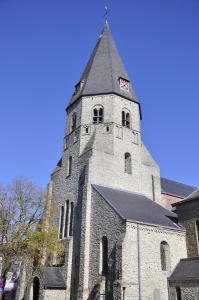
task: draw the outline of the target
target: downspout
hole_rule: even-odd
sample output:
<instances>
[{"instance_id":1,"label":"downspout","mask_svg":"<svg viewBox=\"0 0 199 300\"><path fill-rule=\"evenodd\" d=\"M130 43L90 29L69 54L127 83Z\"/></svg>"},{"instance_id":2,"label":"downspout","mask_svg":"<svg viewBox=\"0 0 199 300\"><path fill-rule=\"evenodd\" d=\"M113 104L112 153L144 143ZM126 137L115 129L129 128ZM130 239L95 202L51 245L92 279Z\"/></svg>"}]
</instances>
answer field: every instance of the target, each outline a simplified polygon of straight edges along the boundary
<instances>
[{"instance_id":1,"label":"downspout","mask_svg":"<svg viewBox=\"0 0 199 300\"><path fill-rule=\"evenodd\" d=\"M138 260L138 284L139 296L139 300L141 300L141 276L140 278L141 274L140 261L140 231L139 224L137 224L137 244Z\"/></svg>"}]
</instances>

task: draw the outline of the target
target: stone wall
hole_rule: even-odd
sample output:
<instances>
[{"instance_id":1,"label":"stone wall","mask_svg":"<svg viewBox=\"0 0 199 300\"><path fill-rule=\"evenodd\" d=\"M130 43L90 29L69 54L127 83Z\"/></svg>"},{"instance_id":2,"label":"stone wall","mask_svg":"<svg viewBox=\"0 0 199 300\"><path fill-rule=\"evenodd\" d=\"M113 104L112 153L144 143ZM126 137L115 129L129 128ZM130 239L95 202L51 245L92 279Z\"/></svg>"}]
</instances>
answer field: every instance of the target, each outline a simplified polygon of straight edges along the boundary
<instances>
[{"instance_id":1,"label":"stone wall","mask_svg":"<svg viewBox=\"0 0 199 300\"><path fill-rule=\"evenodd\" d=\"M108 243L108 258L109 264L113 263L114 264L109 266L111 270L111 275L109 272L110 279L114 282L121 280L122 276L121 262L122 256L121 246L125 233L125 226L124 222L118 214L101 198L97 192L93 190L92 193L92 202L91 209L92 213L91 222L91 234L90 255L89 259L90 261L89 284L89 293L91 293L93 288L97 283L101 283L102 269L102 263L101 259L102 255L102 250L100 246L103 236L107 237ZM116 295L114 299L120 299L120 292ZM101 290L101 294L106 291Z\"/></svg>"},{"instance_id":2,"label":"stone wall","mask_svg":"<svg viewBox=\"0 0 199 300\"><path fill-rule=\"evenodd\" d=\"M199 255L199 249L198 236L196 228L196 222L199 218L199 200L195 199L197 200L191 201L189 201L176 205L176 210L174 211L178 214L179 220L184 226L186 229L187 234L186 235L188 257L192 257L197 256Z\"/></svg>"},{"instance_id":3,"label":"stone wall","mask_svg":"<svg viewBox=\"0 0 199 300\"><path fill-rule=\"evenodd\" d=\"M109 251L109 259L114 252L115 264L113 269L114 299L121 299L121 295L125 292L125 300L136 300L140 299L149 300L168 300L168 296L167 279L181 258L185 258L187 255L186 251L185 232L181 231L163 228L157 226L141 225L129 222L125 225L117 214L96 192L92 192L92 221L91 223L92 233L91 237L92 243L90 247L90 274L89 285L90 292L99 279L100 273L100 241L104 235L108 237ZM166 240L170 249L170 267L168 271L162 271L161 267L160 248L160 243Z\"/></svg>"},{"instance_id":4,"label":"stone wall","mask_svg":"<svg viewBox=\"0 0 199 300\"><path fill-rule=\"evenodd\" d=\"M180 288L181 292L181 296L182 300L198 300L199 298L199 286L197 282L197 284L189 283L181 283L174 286L172 285L170 288L170 300L177 300L176 289L176 287Z\"/></svg>"},{"instance_id":5,"label":"stone wall","mask_svg":"<svg viewBox=\"0 0 199 300\"><path fill-rule=\"evenodd\" d=\"M66 300L64 299L68 300L70 298L66 298L65 294L66 292L65 290L49 289L45 289L43 292L43 300L53 300L57 299L62 300Z\"/></svg>"},{"instance_id":6,"label":"stone wall","mask_svg":"<svg viewBox=\"0 0 199 300\"><path fill-rule=\"evenodd\" d=\"M138 104L118 96L114 95L102 95L98 96L82 97L81 141L80 146L80 153L84 152L87 145L92 143L91 147L93 151L89 172L91 173L92 182L100 184L107 184L113 187L125 189L134 192L139 192L144 194L152 200L155 192L155 201L160 203L162 198L161 193L159 167L147 151L144 151L145 147L143 146L141 136L139 107ZM98 104L104 106L104 123L99 125L92 124L92 108ZM131 154L132 164L132 174L128 174L124 172L124 154L127 152ZM125 108L130 112L131 118L131 129L122 126L122 109ZM85 125L89 127L88 134L85 134L84 129ZM152 174L154 177L154 194L152 187ZM109 131L105 131L108 125Z\"/></svg>"}]
</instances>

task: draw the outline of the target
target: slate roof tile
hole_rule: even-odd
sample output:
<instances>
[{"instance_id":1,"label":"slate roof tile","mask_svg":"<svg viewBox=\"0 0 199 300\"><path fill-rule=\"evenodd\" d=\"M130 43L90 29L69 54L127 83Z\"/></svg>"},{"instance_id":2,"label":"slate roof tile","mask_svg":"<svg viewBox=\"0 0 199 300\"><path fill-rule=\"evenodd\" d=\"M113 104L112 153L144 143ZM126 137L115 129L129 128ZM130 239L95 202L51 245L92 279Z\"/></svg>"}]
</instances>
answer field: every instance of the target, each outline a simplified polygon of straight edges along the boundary
<instances>
[{"instance_id":1,"label":"slate roof tile","mask_svg":"<svg viewBox=\"0 0 199 300\"><path fill-rule=\"evenodd\" d=\"M117 189L111 187L107 187L100 185L93 184L92 186L97 193L120 215L122 219L132 221L139 223L157 225L174 229L180 230L184 230L183 226L177 223L177 215L174 213L164 208L158 204L154 202L142 194L139 194Z\"/></svg>"},{"instance_id":2,"label":"slate roof tile","mask_svg":"<svg viewBox=\"0 0 199 300\"><path fill-rule=\"evenodd\" d=\"M118 51L114 40L110 30L108 24L106 23L94 49L80 80L82 86L72 97L68 107L74 103L78 99L82 96L89 95L94 95L111 93L115 93L127 98L130 100L137 102L136 96L132 87L131 82L129 85L129 91L121 90L119 83L120 76L130 82L127 72L124 66Z\"/></svg>"}]
</instances>

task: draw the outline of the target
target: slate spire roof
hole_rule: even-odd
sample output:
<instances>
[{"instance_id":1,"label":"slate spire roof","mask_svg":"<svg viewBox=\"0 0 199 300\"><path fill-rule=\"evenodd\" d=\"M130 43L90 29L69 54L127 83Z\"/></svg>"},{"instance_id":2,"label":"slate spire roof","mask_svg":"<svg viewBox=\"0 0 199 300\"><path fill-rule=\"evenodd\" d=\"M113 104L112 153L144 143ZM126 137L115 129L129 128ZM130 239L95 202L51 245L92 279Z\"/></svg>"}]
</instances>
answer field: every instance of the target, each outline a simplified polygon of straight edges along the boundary
<instances>
[{"instance_id":1,"label":"slate spire roof","mask_svg":"<svg viewBox=\"0 0 199 300\"><path fill-rule=\"evenodd\" d=\"M81 96L90 95L106 94L111 93L117 94L127 98L129 100L137 102L136 96L132 87L131 82L129 85L129 91L121 90L119 83L119 79L120 77L130 82L129 77L121 59L114 40L110 30L107 21L93 51L79 82L76 86L76 90L72 97L68 107L81 97Z\"/></svg>"}]
</instances>

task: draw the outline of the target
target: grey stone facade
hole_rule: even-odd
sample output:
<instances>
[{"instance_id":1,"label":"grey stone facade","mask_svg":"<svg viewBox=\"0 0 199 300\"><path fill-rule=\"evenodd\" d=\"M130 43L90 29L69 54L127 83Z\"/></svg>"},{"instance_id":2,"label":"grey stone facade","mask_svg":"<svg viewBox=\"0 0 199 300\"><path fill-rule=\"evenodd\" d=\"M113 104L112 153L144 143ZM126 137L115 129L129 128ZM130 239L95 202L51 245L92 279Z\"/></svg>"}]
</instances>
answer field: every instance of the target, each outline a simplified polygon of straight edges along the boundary
<instances>
[{"instance_id":1,"label":"grey stone facade","mask_svg":"<svg viewBox=\"0 0 199 300\"><path fill-rule=\"evenodd\" d=\"M118 55L109 29L106 25L100 38L82 79L82 90L77 98L79 86L67 110L67 122L63 145L62 157L52 175L51 180L52 191L51 196L53 205L59 208L56 223L61 233L61 240L69 250L65 256L65 263L62 268L64 278L66 282L66 291L51 292L46 290L44 298L50 300L57 297L68 300L83 300L92 299L93 290L100 285L100 293L108 295L110 299L141 300L168 300L167 278L181 257L186 257L185 234L184 230L177 225L173 228L156 224L147 224L143 221L128 220L117 212L116 208L108 204L102 196L93 189L92 184L110 186L114 189L122 189L128 192L141 194L148 198L148 202L162 204L159 167L143 144L141 134L140 105L135 98L130 84L129 91L121 91L119 78L124 77L127 85L129 81ZM160 246L161 241L167 242L170 248L170 268L166 271L161 271ZM107 271L104 275L102 265L105 255L102 249L102 240L104 236L107 240ZM95 106L103 108L103 121L95 124L93 117ZM125 153L130 154L132 172L125 172ZM129 113L130 125L125 127L121 116L124 110ZM101 68L99 62L101 57L103 63L107 58L112 68L102 64L104 75L98 73ZM68 222L66 226L67 204L69 202ZM74 112L76 116L75 129L72 123ZM70 219L72 208L71 203L73 202L74 212L72 220ZM91 89L94 94L84 93L86 89ZM69 228L65 235L65 226L72 228L71 234ZM110 85L104 82L104 78L111 81ZM111 90L102 91L105 86ZM64 212L62 221L62 206ZM70 159L72 163L69 169ZM97 80L99 74L99 83Z\"/></svg>"}]
</instances>

